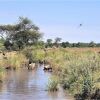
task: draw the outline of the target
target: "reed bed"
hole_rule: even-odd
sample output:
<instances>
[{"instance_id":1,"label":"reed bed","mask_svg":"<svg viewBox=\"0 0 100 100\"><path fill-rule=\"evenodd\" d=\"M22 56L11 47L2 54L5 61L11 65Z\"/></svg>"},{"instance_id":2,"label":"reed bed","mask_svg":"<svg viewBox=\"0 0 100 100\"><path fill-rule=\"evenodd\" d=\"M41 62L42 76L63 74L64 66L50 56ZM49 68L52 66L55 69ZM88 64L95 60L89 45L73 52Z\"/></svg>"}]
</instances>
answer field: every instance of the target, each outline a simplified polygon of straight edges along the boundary
<instances>
[{"instance_id":1,"label":"reed bed","mask_svg":"<svg viewBox=\"0 0 100 100\"><path fill-rule=\"evenodd\" d=\"M84 48L86 49L78 48L66 48L68 49L61 48L57 48L55 49L47 49L46 53L47 53L44 59L51 65L53 69L53 73L57 76L59 76L59 79L58 84L61 84L63 88L67 90L73 94L76 98L79 97L77 98L91 99L93 95L94 93L95 95L96 90L100 89L100 56L99 52L100 50L99 48ZM53 80L52 81L49 88L50 90L54 90L54 85L51 85L53 83L55 83L53 78ZM56 90L56 85L55 88ZM38 53L37 54L38 56ZM100 97L100 94L99 95Z\"/></svg>"}]
</instances>

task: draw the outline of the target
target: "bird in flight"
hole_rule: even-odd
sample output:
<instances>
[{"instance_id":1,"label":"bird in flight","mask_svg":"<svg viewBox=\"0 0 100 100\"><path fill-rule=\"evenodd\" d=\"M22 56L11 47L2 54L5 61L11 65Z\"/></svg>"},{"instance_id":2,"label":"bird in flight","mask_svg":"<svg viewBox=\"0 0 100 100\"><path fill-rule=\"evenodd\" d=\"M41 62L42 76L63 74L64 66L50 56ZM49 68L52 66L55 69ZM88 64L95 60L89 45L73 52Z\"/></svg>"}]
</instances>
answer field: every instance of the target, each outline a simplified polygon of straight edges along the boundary
<instances>
[{"instance_id":1,"label":"bird in flight","mask_svg":"<svg viewBox=\"0 0 100 100\"><path fill-rule=\"evenodd\" d=\"M80 28L83 24L79 24Z\"/></svg>"}]
</instances>

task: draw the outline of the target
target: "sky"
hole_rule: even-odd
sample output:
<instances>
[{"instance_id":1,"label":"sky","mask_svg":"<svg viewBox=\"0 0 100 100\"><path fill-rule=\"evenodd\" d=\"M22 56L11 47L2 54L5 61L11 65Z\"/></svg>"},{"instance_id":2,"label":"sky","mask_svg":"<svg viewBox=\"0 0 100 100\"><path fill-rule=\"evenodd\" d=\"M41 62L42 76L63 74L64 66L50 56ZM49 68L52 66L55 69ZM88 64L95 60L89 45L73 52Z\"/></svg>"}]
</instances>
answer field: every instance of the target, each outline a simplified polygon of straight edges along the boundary
<instances>
[{"instance_id":1,"label":"sky","mask_svg":"<svg viewBox=\"0 0 100 100\"><path fill-rule=\"evenodd\" d=\"M17 23L19 15L20 16L27 17L32 20L34 24L35 24L39 27L41 32L44 33L43 37L43 41L44 40L52 38L53 40L57 37L63 38L62 39L62 41L77 42L91 42L89 41L99 42L100 44L100 0L0 0L0 24L13 24ZM80 25L81 23L81 27Z\"/></svg>"}]
</instances>

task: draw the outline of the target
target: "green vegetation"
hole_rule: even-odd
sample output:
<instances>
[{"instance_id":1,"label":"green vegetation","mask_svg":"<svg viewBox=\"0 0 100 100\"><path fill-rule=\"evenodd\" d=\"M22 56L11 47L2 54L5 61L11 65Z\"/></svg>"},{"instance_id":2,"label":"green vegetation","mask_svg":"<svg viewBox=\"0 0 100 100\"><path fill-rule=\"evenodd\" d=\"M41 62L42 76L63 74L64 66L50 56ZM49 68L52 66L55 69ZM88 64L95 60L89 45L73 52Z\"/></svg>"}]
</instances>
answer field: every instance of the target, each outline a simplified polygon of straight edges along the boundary
<instances>
[{"instance_id":1,"label":"green vegetation","mask_svg":"<svg viewBox=\"0 0 100 100\"><path fill-rule=\"evenodd\" d=\"M79 48L65 48L67 49L61 48L56 48L52 49L48 48L50 49L46 49L46 53L48 53L45 55L47 56L43 56L45 53L44 54L43 49L38 49L39 53L37 52L35 56L37 60L43 60L43 57L44 57L45 62L46 61L52 66L54 75L59 76L59 80L56 79L56 77L51 79L48 85L48 90L53 91L57 90L57 85L60 84L61 84L62 87L70 92L78 98L91 99L96 90L100 88L100 82L98 81L100 78L99 73L100 75L100 58L100 54L98 54L99 48L98 49L94 48L83 48L85 49ZM42 57L41 56L42 54Z\"/></svg>"},{"instance_id":2,"label":"green vegetation","mask_svg":"<svg viewBox=\"0 0 100 100\"><path fill-rule=\"evenodd\" d=\"M0 68L7 69L17 69L23 66L21 65L27 61L26 57L21 53L19 52L10 52L5 54L7 56L3 56L1 53L0 58L1 56L0 63Z\"/></svg>"},{"instance_id":3,"label":"green vegetation","mask_svg":"<svg viewBox=\"0 0 100 100\"><path fill-rule=\"evenodd\" d=\"M57 91L58 90L58 86L59 80L57 76L52 76L49 81L47 87L49 92L50 91Z\"/></svg>"},{"instance_id":4,"label":"green vegetation","mask_svg":"<svg viewBox=\"0 0 100 100\"><path fill-rule=\"evenodd\" d=\"M3 51L5 49L4 44L5 41L3 41L5 40L1 38L0 41L0 51Z\"/></svg>"},{"instance_id":5,"label":"green vegetation","mask_svg":"<svg viewBox=\"0 0 100 100\"><path fill-rule=\"evenodd\" d=\"M31 22L32 21L27 18L19 17L19 19L18 23L13 25L14 24L10 25L11 24L5 25L0 25L0 34L1 38L5 39L5 41L4 46L5 46L7 50L18 50L22 49L27 46L32 45L37 43L41 36L41 33L39 32L39 28Z\"/></svg>"},{"instance_id":6,"label":"green vegetation","mask_svg":"<svg viewBox=\"0 0 100 100\"><path fill-rule=\"evenodd\" d=\"M0 25L0 37L1 35L0 42L0 71L1 73L3 69L9 69L7 68L14 69L18 69L27 65L29 61L38 63L39 61L43 62L44 61L51 65L51 66L53 70L53 75L54 75L50 80L47 87L49 91L54 91L58 90L58 84L59 84L66 90L72 93L76 98L87 99L100 99L100 51L100 43L95 43L92 41L89 43L83 43L79 42L77 43L61 42L61 38L57 37L54 41L54 43L52 39L47 39L47 42L41 41L41 35L42 35L37 26L36 26L27 18L20 17L18 22L17 24L9 25ZM81 47L85 47L85 48L81 48ZM90 48L86 48L86 47L88 47Z\"/></svg>"}]
</instances>

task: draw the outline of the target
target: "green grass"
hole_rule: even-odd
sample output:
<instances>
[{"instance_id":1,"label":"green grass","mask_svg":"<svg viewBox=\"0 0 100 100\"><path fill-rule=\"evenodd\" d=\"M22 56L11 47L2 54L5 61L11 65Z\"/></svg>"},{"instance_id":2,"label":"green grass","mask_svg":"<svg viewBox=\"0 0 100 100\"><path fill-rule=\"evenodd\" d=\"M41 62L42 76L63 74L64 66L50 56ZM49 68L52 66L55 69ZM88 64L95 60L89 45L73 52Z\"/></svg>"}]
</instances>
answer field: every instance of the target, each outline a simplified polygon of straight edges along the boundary
<instances>
[{"instance_id":1,"label":"green grass","mask_svg":"<svg viewBox=\"0 0 100 100\"><path fill-rule=\"evenodd\" d=\"M54 49L47 49L46 52L47 53L45 57L44 55L45 55L42 49L38 50L36 51L38 51L35 56L37 60L42 60L44 59L51 65L53 69L53 73L58 76L59 76L59 82L56 82L56 79L51 79L50 83L49 83L48 87L50 91L54 91L54 89L56 89L57 84L61 84L63 87L65 89L72 93L73 95L80 94L81 96L85 95L84 98L91 97L92 94L95 93L96 90L100 88L100 82L98 82L98 79L100 79L100 75L99 77L100 71L100 56L97 51L93 48L88 49L88 48L83 49L71 48L65 49L61 48L58 48Z\"/></svg>"},{"instance_id":2,"label":"green grass","mask_svg":"<svg viewBox=\"0 0 100 100\"><path fill-rule=\"evenodd\" d=\"M48 92L49 91L57 91L58 90L58 86L59 80L57 76L53 76L49 79L47 87Z\"/></svg>"}]
</instances>

